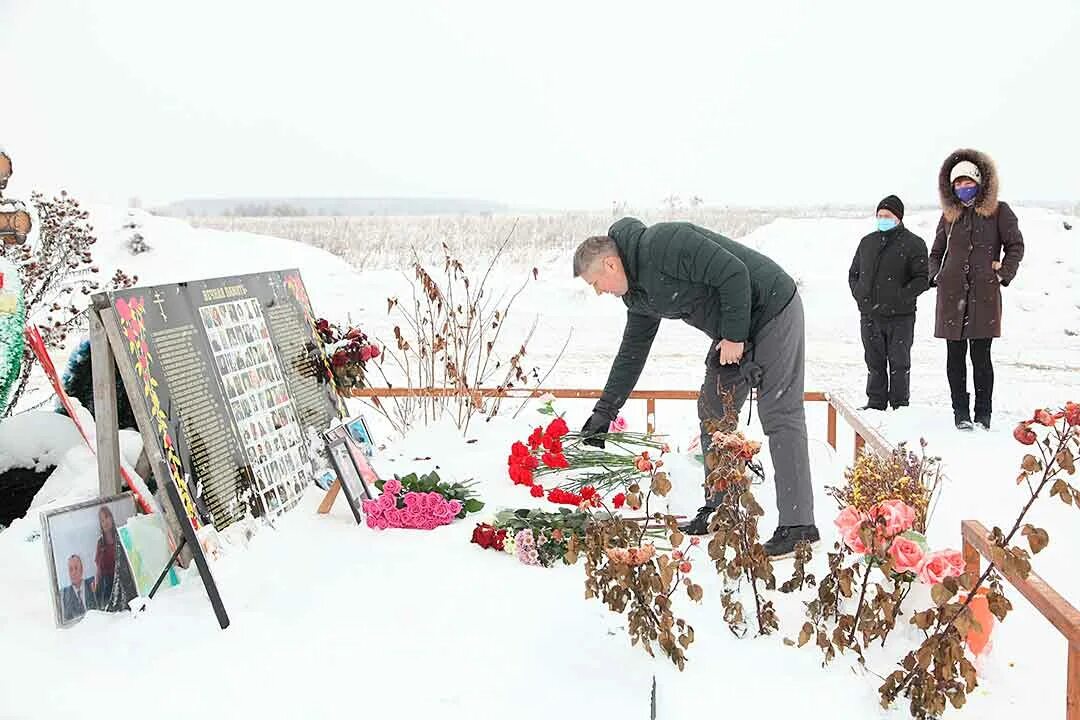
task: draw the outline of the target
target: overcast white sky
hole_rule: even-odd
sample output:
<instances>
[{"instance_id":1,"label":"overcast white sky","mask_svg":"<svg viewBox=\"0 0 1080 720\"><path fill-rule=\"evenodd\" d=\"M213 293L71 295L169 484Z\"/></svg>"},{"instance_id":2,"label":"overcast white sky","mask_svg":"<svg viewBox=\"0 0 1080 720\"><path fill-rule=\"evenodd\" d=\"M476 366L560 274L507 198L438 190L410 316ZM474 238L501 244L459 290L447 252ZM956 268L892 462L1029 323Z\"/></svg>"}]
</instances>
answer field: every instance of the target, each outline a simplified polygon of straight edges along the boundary
<instances>
[{"instance_id":1,"label":"overcast white sky","mask_svg":"<svg viewBox=\"0 0 1080 720\"><path fill-rule=\"evenodd\" d=\"M607 207L614 199L657 205L668 193L698 194L711 204L871 203L893 191L910 203L933 200L936 171L944 156L957 146L974 146L993 155L1002 169L1004 198L1080 201L1080 4L1079 0L907 2L751 0L701 2L485 1L390 0L341 2L113 1L0 0L0 142L16 161L10 193L64 186L92 201L124 202L133 195L153 203L193 196L460 196L547 207Z\"/></svg>"}]
</instances>

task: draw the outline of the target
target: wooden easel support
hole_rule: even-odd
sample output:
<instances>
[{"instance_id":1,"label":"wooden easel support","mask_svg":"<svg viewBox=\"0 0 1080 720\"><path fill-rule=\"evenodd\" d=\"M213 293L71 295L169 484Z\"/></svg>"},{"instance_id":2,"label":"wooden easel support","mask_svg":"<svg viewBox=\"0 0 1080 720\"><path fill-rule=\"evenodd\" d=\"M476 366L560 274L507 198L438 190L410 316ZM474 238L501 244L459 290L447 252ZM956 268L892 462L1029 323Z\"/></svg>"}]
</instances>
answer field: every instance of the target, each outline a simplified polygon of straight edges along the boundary
<instances>
[{"instance_id":1,"label":"wooden easel support","mask_svg":"<svg viewBox=\"0 0 1080 720\"><path fill-rule=\"evenodd\" d=\"M341 489L341 483L340 479L335 479L318 508L318 514L327 514L331 509Z\"/></svg>"},{"instance_id":2,"label":"wooden easel support","mask_svg":"<svg viewBox=\"0 0 1080 720\"><path fill-rule=\"evenodd\" d=\"M92 374L96 429L96 439L99 474L99 493L101 497L110 497L121 492L119 435L118 430L118 410L115 380L116 364L114 355L101 319L97 313L90 312L90 335L92 359Z\"/></svg>"}]
</instances>

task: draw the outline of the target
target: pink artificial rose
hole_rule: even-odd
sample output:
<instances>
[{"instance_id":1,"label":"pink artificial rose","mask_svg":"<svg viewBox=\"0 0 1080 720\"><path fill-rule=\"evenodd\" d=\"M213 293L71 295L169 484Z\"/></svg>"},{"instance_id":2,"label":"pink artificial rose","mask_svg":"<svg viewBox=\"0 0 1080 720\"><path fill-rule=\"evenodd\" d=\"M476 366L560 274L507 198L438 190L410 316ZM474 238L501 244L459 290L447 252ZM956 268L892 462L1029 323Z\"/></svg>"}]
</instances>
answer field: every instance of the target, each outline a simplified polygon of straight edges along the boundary
<instances>
[{"instance_id":1,"label":"pink artificial rose","mask_svg":"<svg viewBox=\"0 0 1080 720\"><path fill-rule=\"evenodd\" d=\"M860 554L866 554L868 550L861 538L859 532L859 528L855 528L855 531L843 535L843 542L854 552Z\"/></svg>"},{"instance_id":2,"label":"pink artificial rose","mask_svg":"<svg viewBox=\"0 0 1080 720\"><path fill-rule=\"evenodd\" d=\"M878 517L885 519L885 531L887 535L894 536L909 531L915 523L915 508L909 505L902 500L886 500L885 502L879 503L870 509L870 519L877 521Z\"/></svg>"},{"instance_id":3,"label":"pink artificial rose","mask_svg":"<svg viewBox=\"0 0 1080 720\"><path fill-rule=\"evenodd\" d=\"M372 514L368 514L366 518L366 524L369 529L376 529L377 527L378 518Z\"/></svg>"},{"instance_id":4,"label":"pink artificial rose","mask_svg":"<svg viewBox=\"0 0 1080 720\"><path fill-rule=\"evenodd\" d=\"M876 522L880 519L884 520L885 535L892 537L899 535L912 528L916 514L915 509L900 500L890 500L880 503L870 510L870 519Z\"/></svg>"},{"instance_id":5,"label":"pink artificial rose","mask_svg":"<svg viewBox=\"0 0 1080 720\"><path fill-rule=\"evenodd\" d=\"M421 504L421 500L420 496L413 492L409 492L404 496L403 501L406 508L413 509L419 508Z\"/></svg>"},{"instance_id":6,"label":"pink artificial rose","mask_svg":"<svg viewBox=\"0 0 1080 720\"><path fill-rule=\"evenodd\" d=\"M453 517L459 514L462 508L462 504L459 500L451 500L448 504L449 510L451 517Z\"/></svg>"},{"instance_id":7,"label":"pink artificial rose","mask_svg":"<svg viewBox=\"0 0 1080 720\"><path fill-rule=\"evenodd\" d=\"M909 572L918 573L924 557L924 552L918 543L903 537L895 537L887 553L893 561L893 568L899 573Z\"/></svg>"},{"instance_id":8,"label":"pink artificial rose","mask_svg":"<svg viewBox=\"0 0 1080 720\"><path fill-rule=\"evenodd\" d=\"M375 514L379 513L378 503L373 500L362 500L362 508L364 513L369 516Z\"/></svg>"},{"instance_id":9,"label":"pink artificial rose","mask_svg":"<svg viewBox=\"0 0 1080 720\"><path fill-rule=\"evenodd\" d=\"M839 529L841 535L846 537L853 534L857 536L859 529L866 519L854 506L848 506L841 512L834 521L834 525Z\"/></svg>"},{"instance_id":10,"label":"pink artificial rose","mask_svg":"<svg viewBox=\"0 0 1080 720\"><path fill-rule=\"evenodd\" d=\"M379 516L375 518L375 527L380 530L384 530L388 528L389 524L385 516Z\"/></svg>"},{"instance_id":11,"label":"pink artificial rose","mask_svg":"<svg viewBox=\"0 0 1080 720\"><path fill-rule=\"evenodd\" d=\"M624 432L627 428L628 424L624 417L620 415L609 424L609 432L614 433L619 433Z\"/></svg>"},{"instance_id":12,"label":"pink artificial rose","mask_svg":"<svg viewBox=\"0 0 1080 720\"><path fill-rule=\"evenodd\" d=\"M960 576L965 572L966 568L961 552L953 549L946 549L941 552L946 562L950 566L952 576Z\"/></svg>"},{"instance_id":13,"label":"pink artificial rose","mask_svg":"<svg viewBox=\"0 0 1080 720\"><path fill-rule=\"evenodd\" d=\"M961 554L954 550L944 550L931 553L926 555L918 574L920 580L930 585L939 584L944 578L959 576L964 570Z\"/></svg>"},{"instance_id":14,"label":"pink artificial rose","mask_svg":"<svg viewBox=\"0 0 1080 720\"><path fill-rule=\"evenodd\" d=\"M394 509L396 504L396 498L392 495L384 492L378 499L379 508L385 512Z\"/></svg>"},{"instance_id":15,"label":"pink artificial rose","mask_svg":"<svg viewBox=\"0 0 1080 720\"><path fill-rule=\"evenodd\" d=\"M400 493L402 489L402 483L397 479L395 478L388 481L384 484L384 492L392 495L396 495Z\"/></svg>"}]
</instances>

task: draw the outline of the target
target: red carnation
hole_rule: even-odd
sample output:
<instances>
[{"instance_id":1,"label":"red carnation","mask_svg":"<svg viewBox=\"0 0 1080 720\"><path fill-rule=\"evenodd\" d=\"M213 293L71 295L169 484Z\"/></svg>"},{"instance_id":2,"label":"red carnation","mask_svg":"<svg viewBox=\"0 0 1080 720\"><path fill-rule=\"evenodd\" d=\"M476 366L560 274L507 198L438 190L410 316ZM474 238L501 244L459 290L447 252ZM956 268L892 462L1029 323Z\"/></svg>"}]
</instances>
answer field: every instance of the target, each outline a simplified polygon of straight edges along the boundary
<instances>
[{"instance_id":1,"label":"red carnation","mask_svg":"<svg viewBox=\"0 0 1080 720\"><path fill-rule=\"evenodd\" d=\"M624 493L617 493L613 498L613 504L616 509L622 508L625 503L626 497Z\"/></svg>"},{"instance_id":2,"label":"red carnation","mask_svg":"<svg viewBox=\"0 0 1080 720\"><path fill-rule=\"evenodd\" d=\"M560 453L552 453L548 452L543 454L542 459L543 463L550 468L557 469L564 469L569 468L569 464L565 456Z\"/></svg>"},{"instance_id":3,"label":"red carnation","mask_svg":"<svg viewBox=\"0 0 1080 720\"><path fill-rule=\"evenodd\" d=\"M492 546L499 551L504 551L504 544L507 533L507 529L499 529L495 534Z\"/></svg>"},{"instance_id":4,"label":"red carnation","mask_svg":"<svg viewBox=\"0 0 1080 720\"><path fill-rule=\"evenodd\" d=\"M519 464L511 464L509 468L509 475L514 484L525 485L533 485L533 477L530 470Z\"/></svg>"},{"instance_id":5,"label":"red carnation","mask_svg":"<svg viewBox=\"0 0 1080 720\"><path fill-rule=\"evenodd\" d=\"M511 450L512 450L511 457L516 458L522 459L531 455L530 451L524 444L519 441L513 443Z\"/></svg>"},{"instance_id":6,"label":"red carnation","mask_svg":"<svg viewBox=\"0 0 1080 720\"><path fill-rule=\"evenodd\" d=\"M530 449L534 451L538 449L545 440L545 436L542 428L537 427L528 438L528 445Z\"/></svg>"},{"instance_id":7,"label":"red carnation","mask_svg":"<svg viewBox=\"0 0 1080 720\"><path fill-rule=\"evenodd\" d=\"M580 494L582 498L586 500L591 500L597 496L597 492L594 486L585 486L581 488Z\"/></svg>"},{"instance_id":8,"label":"red carnation","mask_svg":"<svg viewBox=\"0 0 1080 720\"><path fill-rule=\"evenodd\" d=\"M539 466L540 460L532 455L528 455L527 457L523 458L522 463L523 467L530 471L536 470Z\"/></svg>"},{"instance_id":9,"label":"red carnation","mask_svg":"<svg viewBox=\"0 0 1080 720\"><path fill-rule=\"evenodd\" d=\"M531 488L530 493L532 497L540 498L544 497L544 490L542 486L534 484Z\"/></svg>"},{"instance_id":10,"label":"red carnation","mask_svg":"<svg viewBox=\"0 0 1080 720\"><path fill-rule=\"evenodd\" d=\"M370 345L370 355L372 359L378 358L381 352L377 345Z\"/></svg>"},{"instance_id":11,"label":"red carnation","mask_svg":"<svg viewBox=\"0 0 1080 720\"><path fill-rule=\"evenodd\" d=\"M545 432L546 435L556 439L560 439L569 433L569 429L564 419L560 418L557 418L551 422Z\"/></svg>"},{"instance_id":12,"label":"red carnation","mask_svg":"<svg viewBox=\"0 0 1080 720\"><path fill-rule=\"evenodd\" d=\"M548 492L548 500L553 503L577 506L581 504L582 500L581 496L574 494L560 488L555 488Z\"/></svg>"},{"instance_id":13,"label":"red carnation","mask_svg":"<svg viewBox=\"0 0 1080 720\"><path fill-rule=\"evenodd\" d=\"M559 454L563 450L561 441L557 438L549 435L544 435L541 441L545 449L552 453Z\"/></svg>"}]
</instances>

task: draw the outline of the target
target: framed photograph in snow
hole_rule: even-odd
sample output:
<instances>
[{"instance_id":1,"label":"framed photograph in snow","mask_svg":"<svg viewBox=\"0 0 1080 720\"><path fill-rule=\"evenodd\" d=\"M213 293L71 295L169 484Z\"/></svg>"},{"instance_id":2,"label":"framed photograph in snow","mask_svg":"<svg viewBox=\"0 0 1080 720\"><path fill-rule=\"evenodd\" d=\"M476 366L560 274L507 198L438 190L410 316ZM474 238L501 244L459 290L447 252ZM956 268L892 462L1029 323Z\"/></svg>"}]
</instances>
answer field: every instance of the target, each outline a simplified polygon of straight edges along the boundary
<instances>
[{"instance_id":1,"label":"framed photograph in snow","mask_svg":"<svg viewBox=\"0 0 1080 720\"><path fill-rule=\"evenodd\" d=\"M359 446L366 457L373 457L375 452L375 443L369 427L363 415L360 415L345 422L348 431L354 442Z\"/></svg>"},{"instance_id":2,"label":"framed photograph in snow","mask_svg":"<svg viewBox=\"0 0 1080 720\"><path fill-rule=\"evenodd\" d=\"M339 425L323 433L331 463L336 474L357 524L362 524L364 520L361 502L366 499L374 499L373 487L377 477L360 447L354 442L346 425Z\"/></svg>"},{"instance_id":3,"label":"framed photograph in snow","mask_svg":"<svg viewBox=\"0 0 1080 720\"><path fill-rule=\"evenodd\" d=\"M139 593L118 530L136 515L135 499L130 492L44 512L41 517L43 542L45 548L55 620L58 627L68 627L80 621L88 611L118 612L129 610L128 603Z\"/></svg>"}]
</instances>

